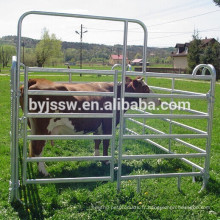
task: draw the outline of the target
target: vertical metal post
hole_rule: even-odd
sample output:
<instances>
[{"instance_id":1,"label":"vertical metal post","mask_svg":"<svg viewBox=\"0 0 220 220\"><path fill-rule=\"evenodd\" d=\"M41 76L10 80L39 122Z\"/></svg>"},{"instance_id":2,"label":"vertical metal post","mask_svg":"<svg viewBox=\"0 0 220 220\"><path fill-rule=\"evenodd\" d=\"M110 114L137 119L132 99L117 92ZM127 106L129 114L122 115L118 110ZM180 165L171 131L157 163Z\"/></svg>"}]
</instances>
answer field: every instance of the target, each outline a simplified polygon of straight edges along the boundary
<instances>
[{"instance_id":1,"label":"vertical metal post","mask_svg":"<svg viewBox=\"0 0 220 220\"><path fill-rule=\"evenodd\" d=\"M13 60L11 73L12 87L12 113L11 111L12 117L11 116L12 123L11 121L12 126L11 133L12 131L11 138L11 172L10 195L9 199L11 203L12 201L20 199L19 198L19 148L18 144L19 136L18 138L19 110L19 101L20 93L19 89L20 85L20 67L21 61L20 63L21 57L21 25L23 18L20 18L18 24L18 28L17 37L18 35L17 44L17 61Z\"/></svg>"},{"instance_id":2,"label":"vertical metal post","mask_svg":"<svg viewBox=\"0 0 220 220\"><path fill-rule=\"evenodd\" d=\"M28 69L29 68L25 67L24 76L24 108L23 106L24 115L23 119L24 121L24 125L23 142L23 156L22 161L23 165L22 174L23 182L24 186L26 184L27 174L27 141L27 122L28 104Z\"/></svg>"},{"instance_id":3,"label":"vertical metal post","mask_svg":"<svg viewBox=\"0 0 220 220\"><path fill-rule=\"evenodd\" d=\"M114 82L113 93L114 91L113 103L116 103L116 106L113 105L113 110L112 127L112 138L113 136L111 143L111 157L110 172L111 180L113 183L114 179L114 166L115 150L115 144L116 128L116 122L117 106L117 89L118 85L117 87L118 82L117 84L118 76L118 72L119 71L115 70L114 78Z\"/></svg>"},{"instance_id":4,"label":"vertical metal post","mask_svg":"<svg viewBox=\"0 0 220 220\"><path fill-rule=\"evenodd\" d=\"M73 82L72 81L72 73L69 73L69 83Z\"/></svg>"},{"instance_id":5,"label":"vertical metal post","mask_svg":"<svg viewBox=\"0 0 220 220\"><path fill-rule=\"evenodd\" d=\"M195 183L196 181L195 180L195 176L192 177L192 182ZM195 167L192 166L192 172L195 172Z\"/></svg>"},{"instance_id":6,"label":"vertical metal post","mask_svg":"<svg viewBox=\"0 0 220 220\"><path fill-rule=\"evenodd\" d=\"M172 95L175 87L175 78L172 78L172 87L171 90L172 88L171 93ZM173 120L170 120L169 125L169 134L172 134L172 122L171 121ZM171 147L172 139L169 139L169 152L171 152ZM173 110L170 110L170 114L174 113L173 112ZM173 101L173 98L171 98L171 101Z\"/></svg>"},{"instance_id":7,"label":"vertical metal post","mask_svg":"<svg viewBox=\"0 0 220 220\"><path fill-rule=\"evenodd\" d=\"M203 181L203 185L201 189L201 190L205 189L206 186L209 178L210 156L211 158L210 152L211 154L211 138L213 119L214 102L215 96L214 98L215 91L216 73L215 69L213 67L212 69L212 73L209 69L210 74L212 75L212 79L210 83L210 89L209 93L210 95L208 101L208 114L209 116L207 120L207 129L208 137L206 143L206 150L205 165Z\"/></svg>"},{"instance_id":8,"label":"vertical metal post","mask_svg":"<svg viewBox=\"0 0 220 220\"><path fill-rule=\"evenodd\" d=\"M147 55L147 40L148 36L147 34L147 30L146 26L143 26L144 34L144 39L143 54L143 62L142 67L143 73L146 73L146 69ZM146 83L147 81L147 77L145 77Z\"/></svg>"},{"instance_id":9,"label":"vertical metal post","mask_svg":"<svg viewBox=\"0 0 220 220\"><path fill-rule=\"evenodd\" d=\"M19 137L18 133L19 127L19 111L20 101L19 103L20 95L20 75L21 57L21 25L22 19L19 19L18 25L18 29L17 52L17 67L15 81L16 87L16 91L15 116L15 144L16 156L15 165L16 169L15 174L16 179L19 183L19 144ZM17 192L16 199L19 199L18 190L17 188L16 194Z\"/></svg>"},{"instance_id":10,"label":"vertical metal post","mask_svg":"<svg viewBox=\"0 0 220 220\"><path fill-rule=\"evenodd\" d=\"M122 99L124 99L125 88L126 66L127 43L128 25L128 21L125 21L124 24L124 32L123 49L123 53L122 72L122 80L121 91L120 110L120 129L119 138L118 155L119 153L118 160L118 164L117 183L117 190L120 191L121 186L121 182L122 164L122 146L123 142L124 126L124 113L122 103Z\"/></svg>"},{"instance_id":11,"label":"vertical metal post","mask_svg":"<svg viewBox=\"0 0 220 220\"><path fill-rule=\"evenodd\" d=\"M13 57L12 61L11 76L11 134L10 132L11 138L11 176L10 185L9 192L10 190L9 197L9 201L11 202L17 199L19 199L19 192L18 194L19 182L18 163L18 142L17 144L18 136L18 132L16 132L18 122L16 117L18 109L16 109L17 103L17 99L18 93L17 95L16 75L16 66L17 64L16 57Z\"/></svg>"},{"instance_id":12,"label":"vertical metal post","mask_svg":"<svg viewBox=\"0 0 220 220\"><path fill-rule=\"evenodd\" d=\"M147 34L147 30L146 27L142 30L144 30L144 40L143 55L143 62L142 66L143 70L142 68L143 73L146 73L146 69L147 55L147 36L148 38ZM143 136L145 133L146 129L143 125ZM143 123L145 126L146 122L146 118L143 119ZM145 76L145 80L147 84L147 76Z\"/></svg>"}]
</instances>

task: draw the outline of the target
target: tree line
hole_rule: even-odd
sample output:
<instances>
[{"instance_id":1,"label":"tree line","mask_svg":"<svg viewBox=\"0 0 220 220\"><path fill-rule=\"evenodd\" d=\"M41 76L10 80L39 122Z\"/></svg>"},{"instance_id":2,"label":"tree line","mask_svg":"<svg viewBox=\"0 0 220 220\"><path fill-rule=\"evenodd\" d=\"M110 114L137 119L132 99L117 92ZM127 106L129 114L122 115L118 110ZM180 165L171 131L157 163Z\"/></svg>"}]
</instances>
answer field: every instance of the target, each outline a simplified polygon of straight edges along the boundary
<instances>
[{"instance_id":1,"label":"tree line","mask_svg":"<svg viewBox=\"0 0 220 220\"><path fill-rule=\"evenodd\" d=\"M53 34L49 34L49 30L44 29L41 40L35 40L28 38L22 39L21 60L26 66L37 66L41 67L46 66L52 66L63 65L65 62L74 65L80 60L80 43L63 42ZM193 34L193 39L190 43L187 59L188 59L188 72L191 73L195 66L201 63L213 64L217 72L217 78L220 79L220 45L218 41L211 43L204 47L201 40L197 34ZM122 45L107 46L107 45L90 44L84 43L82 52L83 54L83 63L92 64L99 63L106 66L109 62L109 58L111 54L122 54ZM172 59L170 55L173 48L148 48L148 62L155 63L172 64ZM3 68L9 65L12 56L16 54L16 50L14 45L2 45L0 48L0 63ZM142 46L128 46L127 51L127 56L129 60L142 58ZM25 47L28 43L29 48ZM13 37L14 42L17 40Z\"/></svg>"},{"instance_id":2,"label":"tree line","mask_svg":"<svg viewBox=\"0 0 220 220\"><path fill-rule=\"evenodd\" d=\"M64 63L77 64L80 60L80 43L74 42L66 42L59 39L53 34L49 34L48 30L44 28L41 40L35 40L30 38L22 37L21 60L25 65L30 66L52 66L63 65ZM116 45L112 46L108 45L93 44L83 43L82 51L83 63L90 64L94 64L109 65L109 59L111 54L122 54L123 49L123 45ZM148 62L153 63L167 63L171 64L172 62L170 54L173 48L151 48L149 47L147 51L149 57ZM130 61L136 58L142 58L142 53L143 49L142 46L136 46L132 45L127 47L127 56ZM10 43L15 52L15 47L17 39L17 36L7 36L0 39L0 45L3 44ZM16 54L14 52L11 56Z\"/></svg>"}]
</instances>

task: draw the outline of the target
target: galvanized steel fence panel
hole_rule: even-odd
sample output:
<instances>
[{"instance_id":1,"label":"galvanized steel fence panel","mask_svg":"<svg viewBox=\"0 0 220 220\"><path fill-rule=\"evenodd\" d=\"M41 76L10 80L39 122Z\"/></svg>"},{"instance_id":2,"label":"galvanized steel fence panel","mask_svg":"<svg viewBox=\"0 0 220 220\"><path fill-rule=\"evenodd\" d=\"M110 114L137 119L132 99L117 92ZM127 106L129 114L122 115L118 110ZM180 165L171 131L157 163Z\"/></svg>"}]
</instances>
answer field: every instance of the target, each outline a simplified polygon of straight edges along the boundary
<instances>
[{"instance_id":1,"label":"galvanized steel fence panel","mask_svg":"<svg viewBox=\"0 0 220 220\"><path fill-rule=\"evenodd\" d=\"M143 51L143 61L146 61L147 37L147 28L141 21L130 19L72 14L48 12L31 11L22 15L18 23L17 61L13 59L11 74L11 170L10 193L10 202L19 198L19 151L18 140L19 142L19 127L21 120L23 123L23 137L22 178L23 184L52 183L84 182L105 181L114 181L114 171L117 171L117 190L121 190L121 181L137 179L138 183L138 191L140 191L140 184L142 179L159 178L177 177L178 181L178 187L180 190L180 178L187 176L203 176L203 189L206 185L209 177L210 153L213 111L215 80L216 75L215 70L212 65L200 65L195 68L192 75L163 73L154 73L146 72L146 62L143 62L142 72L126 71L127 38L128 34L128 23L135 23L140 25L143 29L144 34ZM171 110L169 114L153 114L140 109L137 113L124 113L122 103L120 101L120 123L118 147L118 158L115 158L116 118L116 109L111 113L105 113L101 114L93 113L74 114L64 113L29 113L27 104L28 102L28 95L81 96L85 95L100 96L109 96L117 99L117 86L118 72L113 70L82 70L55 68L48 68L26 67L21 63L21 32L23 19L29 15L41 15L67 17L123 22L124 26L123 49L123 56L121 82L121 91L120 98L131 97L146 97L160 98L197 99L205 100L208 104L208 108L207 112L203 112L191 109L187 111L193 114L174 114ZM28 90L28 73L33 72L46 72L65 74L69 75L69 83L72 83L72 73L114 75L114 91L105 93L99 92L75 91L45 91ZM28 140L56 140L79 139L88 139L92 140L97 139L111 139L111 156L83 156L77 157L73 156L69 157L40 157L32 158L27 156L27 144ZM27 122L29 118L79 118L112 118L112 135L31 135L28 133ZM27 179L27 163L35 162L79 161L88 161L86 160L96 161L111 160L110 176L96 177L62 178ZM192 167L192 172L156 174L132 175L122 176L122 166L123 160L154 159L159 158L178 158ZM167 88L152 86L149 87L159 91L170 92L170 94L134 94L125 92L125 86L126 76L138 76L146 77L159 77L172 79L172 88ZM165 152L165 154L147 155L124 155L122 149L124 139L140 139ZM206 94L175 89L175 79L185 79L210 80L210 91ZM177 118L188 119L202 119L207 120L207 131L203 131L194 127L172 120ZM19 101L20 93L19 88L22 83L20 80L20 67L24 67L24 115L19 119ZM169 123L169 133L167 134L153 127L146 124L146 119L154 119L159 119ZM181 153L177 154L170 150L171 141L175 141L198 152L189 154ZM126 127L126 120L141 126L143 130L148 129L156 133L153 135L140 134ZM185 141L181 138L206 138L206 150ZM172 134L172 126L174 125L182 127L197 134ZM185 158L201 158L205 158L204 168ZM167 148L154 141L154 139L169 139L169 147ZM138 121L133 118L144 118L144 123ZM202 68L202 75L195 74ZM117 159L117 167L114 167L114 160ZM209 71L211 75L205 75L205 70ZM195 172L196 168L200 172ZM130 133L129 136L126 132Z\"/></svg>"}]
</instances>

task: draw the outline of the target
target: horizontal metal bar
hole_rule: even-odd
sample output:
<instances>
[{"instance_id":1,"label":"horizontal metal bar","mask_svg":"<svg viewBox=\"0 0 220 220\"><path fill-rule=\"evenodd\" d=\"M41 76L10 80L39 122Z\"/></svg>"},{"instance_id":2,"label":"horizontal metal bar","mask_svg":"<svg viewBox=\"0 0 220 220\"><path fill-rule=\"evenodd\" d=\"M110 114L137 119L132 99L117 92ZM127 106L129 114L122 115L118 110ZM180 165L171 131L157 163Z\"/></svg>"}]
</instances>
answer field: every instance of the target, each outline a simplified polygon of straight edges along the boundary
<instances>
[{"instance_id":1,"label":"horizontal metal bar","mask_svg":"<svg viewBox=\"0 0 220 220\"><path fill-rule=\"evenodd\" d=\"M113 97L114 95L114 93L112 92L99 92L83 91L65 91L49 90L29 90L28 93L28 95L41 95L62 96L108 96Z\"/></svg>"},{"instance_id":2,"label":"horizontal metal bar","mask_svg":"<svg viewBox=\"0 0 220 220\"><path fill-rule=\"evenodd\" d=\"M32 14L39 15L56 16L66 17L79 18L87 19L98 20L114 21L125 22L129 22L139 24L145 31L146 29L146 28L143 22L140 21L135 19L123 18L113 17L99 16L79 14L61 13L54 12L38 11L27 11L29 12L25 12L20 18L19 21L21 21L27 16Z\"/></svg>"},{"instance_id":3,"label":"horizontal metal bar","mask_svg":"<svg viewBox=\"0 0 220 220\"><path fill-rule=\"evenodd\" d=\"M92 82L90 81L70 81L72 82L68 81L53 81L54 83L67 84L87 84ZM37 75L34 74L30 75L29 73L29 76L50 76L48 77L53 76L55 75L47 75L43 74L41 75L37 74ZM22 85L25 83L22 81L20 81L20 84ZM109 81L100 81L103 83L104 82L109 83ZM31 91L36 91L34 90L28 90Z\"/></svg>"},{"instance_id":4,"label":"horizontal metal bar","mask_svg":"<svg viewBox=\"0 0 220 220\"><path fill-rule=\"evenodd\" d=\"M188 79L205 80L212 80L213 76L211 75L196 75L180 74L163 73L151 72L141 72L127 71L126 74L126 76L139 76L154 77L171 78L181 78Z\"/></svg>"},{"instance_id":5,"label":"horizontal metal bar","mask_svg":"<svg viewBox=\"0 0 220 220\"><path fill-rule=\"evenodd\" d=\"M168 158L184 158L182 157L188 158L192 158L205 157L206 155L206 153L192 153L190 154L160 154L148 155L150 154L146 155L122 155L122 159L125 160L130 160L147 159L151 159Z\"/></svg>"},{"instance_id":6,"label":"horizontal metal bar","mask_svg":"<svg viewBox=\"0 0 220 220\"><path fill-rule=\"evenodd\" d=\"M127 180L142 179L160 178L162 178L176 177L191 176L202 176L205 174L201 172L186 172L184 173L174 173L158 174L153 174L137 175L133 175L121 176L122 181L123 180Z\"/></svg>"},{"instance_id":7,"label":"horizontal metal bar","mask_svg":"<svg viewBox=\"0 0 220 220\"><path fill-rule=\"evenodd\" d=\"M39 183L37 184L54 183L63 183L80 182L88 182L105 181L110 181L111 179L112 178L108 176L105 176L101 177L87 177L71 178L56 178L40 179L28 179L24 182L27 184L34 184Z\"/></svg>"},{"instance_id":8,"label":"horizontal metal bar","mask_svg":"<svg viewBox=\"0 0 220 220\"><path fill-rule=\"evenodd\" d=\"M27 139L30 140L63 140L80 139L89 139L93 140L98 139L104 140L105 139L112 139L112 135L27 135Z\"/></svg>"},{"instance_id":9,"label":"horizontal metal bar","mask_svg":"<svg viewBox=\"0 0 220 220\"><path fill-rule=\"evenodd\" d=\"M185 146L197 151L201 153L206 153L206 151L194 145L182 140L178 138L173 139L177 142L182 144L185 145Z\"/></svg>"},{"instance_id":10,"label":"horizontal metal bar","mask_svg":"<svg viewBox=\"0 0 220 220\"><path fill-rule=\"evenodd\" d=\"M182 123L177 122L172 120L170 120L170 124L171 122L173 124L184 128L198 133L201 134L207 134L207 132L201 130L190 126L186 125Z\"/></svg>"},{"instance_id":11,"label":"horizontal metal bar","mask_svg":"<svg viewBox=\"0 0 220 220\"><path fill-rule=\"evenodd\" d=\"M201 130L182 123L178 122L168 119L164 118L160 118L161 120L177 125L185 128L195 132L203 134L207 134L207 132ZM145 125L142 123L130 118L129 120L131 120L136 123L141 124L143 126L145 126L149 128L150 130L150 126L146 125ZM138 109L135 111L138 111L142 113L148 114L149 115L153 115L152 113L146 112L142 110ZM154 128L152 129L155 129L156 132L160 131ZM207 117L209 115L207 114L206 114ZM166 134L163 132L162 132L162 133ZM203 114L205 115L205 113Z\"/></svg>"},{"instance_id":12,"label":"horizontal metal bar","mask_svg":"<svg viewBox=\"0 0 220 220\"><path fill-rule=\"evenodd\" d=\"M150 86L148 87L155 90L164 91L175 93L183 94L196 95L205 95L205 93L201 93L188 91L183 90L173 89L162 87L152 86Z\"/></svg>"},{"instance_id":13,"label":"horizontal metal bar","mask_svg":"<svg viewBox=\"0 0 220 220\"><path fill-rule=\"evenodd\" d=\"M68 74L72 73L89 74L98 74L109 75L113 75L115 74L115 70L101 70L85 69L73 69L57 68L48 68L32 67L28 67L28 72L44 72L61 73Z\"/></svg>"},{"instance_id":14,"label":"horizontal metal bar","mask_svg":"<svg viewBox=\"0 0 220 220\"><path fill-rule=\"evenodd\" d=\"M165 134L166 133L162 132L161 131L150 126L136 120L131 118L128 118L128 120L137 124L144 127L145 128L151 129L150 130L161 134Z\"/></svg>"},{"instance_id":15,"label":"horizontal metal bar","mask_svg":"<svg viewBox=\"0 0 220 220\"><path fill-rule=\"evenodd\" d=\"M205 170L204 169L204 168L187 159L183 158L180 158L182 161L201 171ZM164 151L168 153L175 153L171 151L170 151L164 147L153 141L148 139L145 139L145 141L146 141L151 144L152 144L158 148L159 148Z\"/></svg>"},{"instance_id":16,"label":"horizontal metal bar","mask_svg":"<svg viewBox=\"0 0 220 220\"><path fill-rule=\"evenodd\" d=\"M203 131L199 129L197 129L195 128L181 123L174 121L170 120L170 124L171 123L175 125L177 125L184 128L198 133L199 134L206 134L208 133ZM152 127L136 120L131 118L128 118L128 120L133 122L139 125L149 129L152 131L162 134L166 134L166 133Z\"/></svg>"},{"instance_id":17,"label":"horizontal metal bar","mask_svg":"<svg viewBox=\"0 0 220 220\"><path fill-rule=\"evenodd\" d=\"M209 96L205 94L199 95L191 95L175 94L168 94L152 93L127 93L129 92L125 93L125 97L129 97L146 98L150 97L153 98L175 98L192 99L207 99L208 97Z\"/></svg>"},{"instance_id":18,"label":"horizontal metal bar","mask_svg":"<svg viewBox=\"0 0 220 220\"><path fill-rule=\"evenodd\" d=\"M156 147L170 154L171 153L175 153L171 151L170 151L166 148L159 144L149 139L144 139L145 141L149 143L154 145ZM200 166L192 162L191 161L184 158L180 158L181 160L197 169L200 169L198 170L203 171L204 169ZM127 130L131 133L132 133L136 135L137 135L139 134L129 129L125 129ZM206 153L206 151L203 152Z\"/></svg>"},{"instance_id":19,"label":"horizontal metal bar","mask_svg":"<svg viewBox=\"0 0 220 220\"><path fill-rule=\"evenodd\" d=\"M192 109L189 109L181 107L178 106L178 110L179 110L191 113L195 114L208 115L208 113L207 112L203 112ZM170 106L169 105L168 103L163 103L164 107L166 106Z\"/></svg>"},{"instance_id":20,"label":"horizontal metal bar","mask_svg":"<svg viewBox=\"0 0 220 220\"><path fill-rule=\"evenodd\" d=\"M79 156L75 157L27 157L26 161L29 162L54 162L71 161L92 161L90 160L99 161L110 160L113 158L110 156Z\"/></svg>"},{"instance_id":21,"label":"horizontal metal bar","mask_svg":"<svg viewBox=\"0 0 220 220\"><path fill-rule=\"evenodd\" d=\"M171 119L175 118L180 119L206 119L210 117L207 115L193 115L177 114L124 114L124 117L127 118L141 118L158 119Z\"/></svg>"},{"instance_id":22,"label":"horizontal metal bar","mask_svg":"<svg viewBox=\"0 0 220 220\"><path fill-rule=\"evenodd\" d=\"M113 114L111 113L28 113L26 116L30 118L112 118L113 116Z\"/></svg>"},{"instance_id":23,"label":"horizontal metal bar","mask_svg":"<svg viewBox=\"0 0 220 220\"><path fill-rule=\"evenodd\" d=\"M201 153L206 153L206 151L196 146L189 143L178 138L174 138L173 140L175 140L175 141L184 145L187 147L188 147ZM142 123L132 119L132 121L140 125L141 124L143 124L145 128L147 128L151 130L160 134L166 134L166 133L152 127L147 125L145 125ZM127 128L125 129L132 133L136 135L138 135L138 133L136 133L131 130ZM159 147L163 150L165 149L166 151L167 149L160 145ZM158 145L157 142L156 144Z\"/></svg>"},{"instance_id":24,"label":"horizontal metal bar","mask_svg":"<svg viewBox=\"0 0 220 220\"><path fill-rule=\"evenodd\" d=\"M191 113L196 114L206 115L208 116L210 115L206 112L203 112L192 109L182 108L184 107L178 107L178 111L179 110Z\"/></svg>"},{"instance_id":25,"label":"horizontal metal bar","mask_svg":"<svg viewBox=\"0 0 220 220\"><path fill-rule=\"evenodd\" d=\"M205 134L150 134L148 135L123 135L123 139L158 139L162 138L160 139L173 138L206 138L209 136Z\"/></svg>"}]
</instances>

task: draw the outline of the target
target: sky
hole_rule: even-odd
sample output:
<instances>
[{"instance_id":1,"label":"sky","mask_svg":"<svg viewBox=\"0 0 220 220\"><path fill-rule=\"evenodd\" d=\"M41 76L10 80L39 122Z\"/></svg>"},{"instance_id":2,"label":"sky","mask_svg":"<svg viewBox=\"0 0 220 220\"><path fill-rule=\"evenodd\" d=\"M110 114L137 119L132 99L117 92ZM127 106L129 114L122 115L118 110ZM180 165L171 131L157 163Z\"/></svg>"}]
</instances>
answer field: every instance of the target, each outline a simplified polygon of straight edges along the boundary
<instances>
[{"instance_id":1,"label":"sky","mask_svg":"<svg viewBox=\"0 0 220 220\"><path fill-rule=\"evenodd\" d=\"M214 38L220 40L220 7L216 6L212 0L119 0L30 0L0 0L0 37L8 35L17 35L17 25L19 17L24 13L28 11L44 11L103 16L137 19L145 23L148 30L148 40L147 45L150 47L173 47L178 43L182 43L189 42L192 38L194 31L198 32L200 38ZM83 36L83 42L88 43L105 44L110 45L119 44L123 44L123 22L116 22L71 18L56 17L37 15L30 15L24 18L22 25L22 36L37 39L42 38L43 29L46 28L50 34L54 33L58 39L63 41L80 42L80 37L76 32L77 30L79 33L81 24L83 25L83 32L87 31ZM143 45L143 31L139 25L135 24L129 24L128 29L128 45Z\"/></svg>"}]
</instances>

